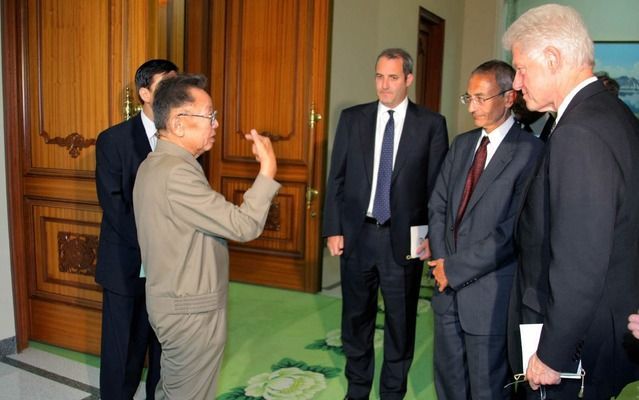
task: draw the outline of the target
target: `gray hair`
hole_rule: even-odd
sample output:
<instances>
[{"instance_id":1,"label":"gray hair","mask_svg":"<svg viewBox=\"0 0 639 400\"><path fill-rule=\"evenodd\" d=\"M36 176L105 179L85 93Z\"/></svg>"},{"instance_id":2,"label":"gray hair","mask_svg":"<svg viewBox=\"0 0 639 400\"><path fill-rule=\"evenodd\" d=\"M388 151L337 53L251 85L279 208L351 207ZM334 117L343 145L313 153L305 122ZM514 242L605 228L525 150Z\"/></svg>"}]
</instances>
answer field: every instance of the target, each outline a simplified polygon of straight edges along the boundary
<instances>
[{"instance_id":1,"label":"gray hair","mask_svg":"<svg viewBox=\"0 0 639 400\"><path fill-rule=\"evenodd\" d=\"M529 10L523 14L508 28L503 37L502 42L505 49L510 50L516 45L531 58L540 59L545 48L551 46L557 48L568 65L572 67L594 66L594 47L585 25L580 15L574 8L556 4L546 4Z\"/></svg>"},{"instance_id":2,"label":"gray hair","mask_svg":"<svg viewBox=\"0 0 639 400\"><path fill-rule=\"evenodd\" d=\"M494 77L501 91L511 90L513 81L515 76L515 71L511 65L501 60L491 60L483 63L477 67L471 72L471 76L478 74L492 74Z\"/></svg>"},{"instance_id":3,"label":"gray hair","mask_svg":"<svg viewBox=\"0 0 639 400\"><path fill-rule=\"evenodd\" d=\"M402 58L403 71L406 76L412 74L413 68L413 60L409 53L404 50L400 48L389 48L382 51L378 56L376 62L378 62L380 58L385 57L383 58L393 59Z\"/></svg>"}]
</instances>

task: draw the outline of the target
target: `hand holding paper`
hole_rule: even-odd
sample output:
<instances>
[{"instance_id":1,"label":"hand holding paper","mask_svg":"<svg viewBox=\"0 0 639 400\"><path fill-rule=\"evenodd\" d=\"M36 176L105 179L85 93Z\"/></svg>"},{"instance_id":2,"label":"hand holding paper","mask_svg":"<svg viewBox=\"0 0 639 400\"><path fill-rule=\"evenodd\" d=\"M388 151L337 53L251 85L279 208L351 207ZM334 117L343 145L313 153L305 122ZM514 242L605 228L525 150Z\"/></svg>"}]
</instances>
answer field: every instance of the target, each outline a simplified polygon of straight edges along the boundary
<instances>
[{"instance_id":1,"label":"hand holding paper","mask_svg":"<svg viewBox=\"0 0 639 400\"><path fill-rule=\"evenodd\" d=\"M430 258L432 254L430 249L429 240L427 239L423 239L420 245L417 247L416 252L419 257L420 260L426 260Z\"/></svg>"},{"instance_id":2,"label":"hand holding paper","mask_svg":"<svg viewBox=\"0 0 639 400\"><path fill-rule=\"evenodd\" d=\"M421 225L417 226L410 226L411 254L411 258L420 258L420 260L424 260L430 257L431 255L430 249L427 237L428 231L428 225Z\"/></svg>"},{"instance_id":3,"label":"hand holding paper","mask_svg":"<svg viewBox=\"0 0 639 400\"><path fill-rule=\"evenodd\" d=\"M530 358L528 362L528 367L526 371L526 378L530 386L533 390L537 390L540 385L555 385L561 383L561 378L559 373L546 365L538 358L535 352Z\"/></svg>"}]
</instances>

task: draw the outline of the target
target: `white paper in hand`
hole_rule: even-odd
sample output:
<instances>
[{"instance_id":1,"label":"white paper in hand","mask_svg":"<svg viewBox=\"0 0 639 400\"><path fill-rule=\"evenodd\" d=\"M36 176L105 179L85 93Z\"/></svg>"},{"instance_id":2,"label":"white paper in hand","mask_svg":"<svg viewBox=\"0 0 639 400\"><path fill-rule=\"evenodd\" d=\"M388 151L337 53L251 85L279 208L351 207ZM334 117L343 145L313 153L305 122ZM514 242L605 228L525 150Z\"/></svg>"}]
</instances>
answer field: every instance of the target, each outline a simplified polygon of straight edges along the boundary
<instances>
[{"instance_id":1,"label":"white paper in hand","mask_svg":"<svg viewBox=\"0 0 639 400\"><path fill-rule=\"evenodd\" d=\"M410 245L411 253L411 258L418 258L419 254L417 253L417 249L420 244L424 241L428 233L428 225L421 225L417 226L410 226L410 231L411 247Z\"/></svg>"},{"instance_id":2,"label":"white paper in hand","mask_svg":"<svg viewBox=\"0 0 639 400\"><path fill-rule=\"evenodd\" d=\"M525 370L520 372L524 373L527 368L530 358L537 350L543 325L544 324L520 324L521 345L522 351L522 363ZM561 378L577 379L581 379L581 371L582 369L580 361L576 372L560 372Z\"/></svg>"}]
</instances>

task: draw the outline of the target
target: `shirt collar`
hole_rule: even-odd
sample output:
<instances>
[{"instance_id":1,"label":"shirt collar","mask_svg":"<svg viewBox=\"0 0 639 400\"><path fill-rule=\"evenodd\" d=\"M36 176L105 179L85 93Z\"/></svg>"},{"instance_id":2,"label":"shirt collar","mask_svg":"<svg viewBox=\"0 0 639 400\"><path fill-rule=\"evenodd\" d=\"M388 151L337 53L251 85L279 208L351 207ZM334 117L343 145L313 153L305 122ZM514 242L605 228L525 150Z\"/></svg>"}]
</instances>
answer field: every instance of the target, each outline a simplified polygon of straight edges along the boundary
<instances>
[{"instance_id":1,"label":"shirt collar","mask_svg":"<svg viewBox=\"0 0 639 400\"><path fill-rule=\"evenodd\" d=\"M140 111L140 113L143 125L145 129L146 134L149 139L156 134L157 130L154 123L144 112L145 111Z\"/></svg>"},{"instance_id":2,"label":"shirt collar","mask_svg":"<svg viewBox=\"0 0 639 400\"><path fill-rule=\"evenodd\" d=\"M597 81L597 77L595 75L584 80L572 89L564 99L558 108L556 120L555 124L557 124L568 106L577 93L586 86L591 83Z\"/></svg>"},{"instance_id":3,"label":"shirt collar","mask_svg":"<svg viewBox=\"0 0 639 400\"><path fill-rule=\"evenodd\" d=\"M482 133L481 137L485 136L489 136L490 144L493 145L498 146L505 137L515 122L513 116L511 115L499 126L489 133L487 133L482 127Z\"/></svg>"},{"instance_id":4,"label":"shirt collar","mask_svg":"<svg viewBox=\"0 0 639 400\"><path fill-rule=\"evenodd\" d=\"M404 115L405 115L407 109L408 103L408 96L406 96L396 107L392 108L390 108L386 106L380 102L378 102L378 115L386 113L389 110L394 110L395 114Z\"/></svg>"}]
</instances>

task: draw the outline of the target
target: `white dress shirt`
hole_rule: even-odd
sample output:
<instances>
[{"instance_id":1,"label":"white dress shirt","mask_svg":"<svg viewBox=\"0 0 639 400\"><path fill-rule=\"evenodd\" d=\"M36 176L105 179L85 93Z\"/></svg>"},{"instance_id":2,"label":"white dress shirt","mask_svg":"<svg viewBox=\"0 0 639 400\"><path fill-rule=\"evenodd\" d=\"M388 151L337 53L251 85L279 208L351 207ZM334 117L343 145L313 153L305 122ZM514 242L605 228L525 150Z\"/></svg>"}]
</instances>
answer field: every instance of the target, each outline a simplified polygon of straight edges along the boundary
<instances>
[{"instance_id":1,"label":"white dress shirt","mask_svg":"<svg viewBox=\"0 0 639 400\"><path fill-rule=\"evenodd\" d=\"M493 156L497 150L499 146L515 122L512 115L498 127L489 133L487 133L482 127L482 134L476 144L475 149L475 153L481 141L484 136L488 136L489 140L489 144L487 146L487 155L486 162L484 168L485 169L488 165Z\"/></svg>"},{"instance_id":2,"label":"white dress shirt","mask_svg":"<svg viewBox=\"0 0 639 400\"><path fill-rule=\"evenodd\" d=\"M408 96L402 102L392 109L387 107L380 102L378 104L375 135L374 158L374 168L373 172L371 194L367 211L367 215L371 216L376 192L377 180L379 165L381 151L385 127L390 117L389 110L393 110L394 126L393 164L394 167L396 158L408 104Z\"/></svg>"},{"instance_id":3,"label":"white dress shirt","mask_svg":"<svg viewBox=\"0 0 639 400\"><path fill-rule=\"evenodd\" d=\"M142 121L149 143L151 147L152 151L154 151L157 144L157 136L156 134L157 130L154 123L144 112L145 111L140 111Z\"/></svg>"}]
</instances>

